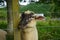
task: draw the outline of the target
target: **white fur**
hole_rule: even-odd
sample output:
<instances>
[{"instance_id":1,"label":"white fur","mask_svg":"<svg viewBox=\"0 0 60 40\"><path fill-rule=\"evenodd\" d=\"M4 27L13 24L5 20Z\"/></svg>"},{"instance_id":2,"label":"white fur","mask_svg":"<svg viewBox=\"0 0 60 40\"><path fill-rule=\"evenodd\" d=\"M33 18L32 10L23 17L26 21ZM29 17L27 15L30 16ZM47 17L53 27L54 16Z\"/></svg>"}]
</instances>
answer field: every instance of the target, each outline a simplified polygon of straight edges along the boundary
<instances>
[{"instance_id":1,"label":"white fur","mask_svg":"<svg viewBox=\"0 0 60 40\"><path fill-rule=\"evenodd\" d=\"M38 40L38 33L36 27L36 20L34 19L32 19L31 22L30 22L26 25L26 29L25 27L22 31L21 29L21 33L22 39L20 40Z\"/></svg>"}]
</instances>

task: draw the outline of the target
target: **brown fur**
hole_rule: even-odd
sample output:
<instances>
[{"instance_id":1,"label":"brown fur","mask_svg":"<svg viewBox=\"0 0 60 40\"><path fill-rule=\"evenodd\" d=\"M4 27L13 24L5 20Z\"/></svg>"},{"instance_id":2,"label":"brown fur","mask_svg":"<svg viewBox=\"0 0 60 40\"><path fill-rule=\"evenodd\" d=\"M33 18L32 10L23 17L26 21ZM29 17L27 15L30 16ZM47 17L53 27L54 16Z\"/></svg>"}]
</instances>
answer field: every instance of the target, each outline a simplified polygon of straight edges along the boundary
<instances>
[{"instance_id":1,"label":"brown fur","mask_svg":"<svg viewBox=\"0 0 60 40\"><path fill-rule=\"evenodd\" d=\"M6 36L7 32L3 30L0 29L0 40L6 40Z\"/></svg>"}]
</instances>

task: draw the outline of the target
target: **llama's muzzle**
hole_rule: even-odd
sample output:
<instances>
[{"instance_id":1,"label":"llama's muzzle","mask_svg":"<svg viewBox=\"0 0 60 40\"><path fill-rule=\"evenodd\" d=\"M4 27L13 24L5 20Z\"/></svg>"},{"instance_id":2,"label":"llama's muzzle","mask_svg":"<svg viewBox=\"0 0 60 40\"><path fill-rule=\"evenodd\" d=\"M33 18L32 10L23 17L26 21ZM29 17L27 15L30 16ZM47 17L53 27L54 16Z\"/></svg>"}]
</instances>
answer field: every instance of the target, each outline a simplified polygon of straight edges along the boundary
<instances>
[{"instance_id":1,"label":"llama's muzzle","mask_svg":"<svg viewBox=\"0 0 60 40\"><path fill-rule=\"evenodd\" d=\"M36 18L35 19L39 20L43 20L45 18L43 14L35 14L32 16Z\"/></svg>"}]
</instances>

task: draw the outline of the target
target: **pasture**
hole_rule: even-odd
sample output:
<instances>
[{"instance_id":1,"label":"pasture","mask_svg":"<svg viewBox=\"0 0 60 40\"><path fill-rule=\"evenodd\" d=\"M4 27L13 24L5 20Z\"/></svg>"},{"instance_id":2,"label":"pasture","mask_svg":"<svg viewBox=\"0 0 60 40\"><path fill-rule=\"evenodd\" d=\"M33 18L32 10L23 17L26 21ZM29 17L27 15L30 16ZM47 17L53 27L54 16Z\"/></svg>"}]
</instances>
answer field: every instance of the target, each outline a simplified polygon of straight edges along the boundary
<instances>
[{"instance_id":1,"label":"pasture","mask_svg":"<svg viewBox=\"0 0 60 40\"><path fill-rule=\"evenodd\" d=\"M57 20L51 20L50 16L52 15L50 15L51 13L51 12L53 5L49 4L38 4L34 3L26 6L20 6L19 8L19 12L22 12L26 10L30 10L35 12L36 13L44 13L45 14L46 20L42 21L37 21L37 25L36 25L38 30L39 38L39 40L60 40L60 20L55 19ZM2 8L4 9L0 9L0 29L1 29L5 30L7 27L7 8ZM8 35L7 40L11 40L13 39L9 36Z\"/></svg>"}]
</instances>

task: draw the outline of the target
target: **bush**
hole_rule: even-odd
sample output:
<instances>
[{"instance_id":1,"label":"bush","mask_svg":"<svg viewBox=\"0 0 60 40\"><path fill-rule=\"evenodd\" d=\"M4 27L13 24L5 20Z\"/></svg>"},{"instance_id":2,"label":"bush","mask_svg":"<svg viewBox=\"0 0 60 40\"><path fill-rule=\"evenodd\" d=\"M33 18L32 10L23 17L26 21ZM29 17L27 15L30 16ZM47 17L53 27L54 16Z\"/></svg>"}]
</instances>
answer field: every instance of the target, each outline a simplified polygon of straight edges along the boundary
<instances>
[{"instance_id":1,"label":"bush","mask_svg":"<svg viewBox=\"0 0 60 40\"><path fill-rule=\"evenodd\" d=\"M7 22L2 20L1 22L0 20L0 29L6 29L7 27Z\"/></svg>"}]
</instances>

